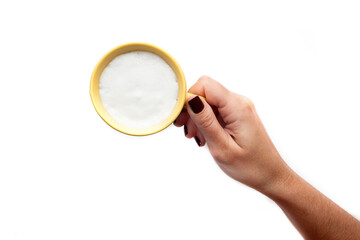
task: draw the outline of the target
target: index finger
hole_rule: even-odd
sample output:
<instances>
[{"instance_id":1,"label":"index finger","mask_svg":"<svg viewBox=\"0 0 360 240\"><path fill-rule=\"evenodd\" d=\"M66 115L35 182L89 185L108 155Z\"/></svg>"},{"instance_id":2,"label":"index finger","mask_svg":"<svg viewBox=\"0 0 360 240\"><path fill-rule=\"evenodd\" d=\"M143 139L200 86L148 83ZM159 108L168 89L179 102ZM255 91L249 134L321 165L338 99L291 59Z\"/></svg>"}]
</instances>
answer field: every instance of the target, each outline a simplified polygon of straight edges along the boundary
<instances>
[{"instance_id":1,"label":"index finger","mask_svg":"<svg viewBox=\"0 0 360 240\"><path fill-rule=\"evenodd\" d=\"M229 90L228 90L222 85L213 79L207 76L203 76L199 78L199 79L189 90L189 92L194 94L197 95L205 97L207 102L211 105L220 108L224 107L226 105L227 97L230 92Z\"/></svg>"}]
</instances>

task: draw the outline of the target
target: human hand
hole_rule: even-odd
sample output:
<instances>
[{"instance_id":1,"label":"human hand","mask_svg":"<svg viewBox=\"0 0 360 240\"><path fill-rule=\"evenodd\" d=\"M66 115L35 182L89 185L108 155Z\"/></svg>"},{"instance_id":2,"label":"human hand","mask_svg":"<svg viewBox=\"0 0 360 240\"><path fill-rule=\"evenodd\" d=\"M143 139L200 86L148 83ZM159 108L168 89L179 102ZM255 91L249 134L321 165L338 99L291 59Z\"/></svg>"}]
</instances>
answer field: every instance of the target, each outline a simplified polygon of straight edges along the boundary
<instances>
[{"instance_id":1,"label":"human hand","mask_svg":"<svg viewBox=\"0 0 360 240\"><path fill-rule=\"evenodd\" d=\"M219 83L206 76L202 76L189 90L189 92L206 98L206 102L197 96L190 97L187 101L186 109L179 115L174 124L178 127L184 126L185 135L188 139L194 137L199 146L204 146L206 142L213 157L221 169L229 176L241 182L262 192L272 187L271 184L279 180L286 179L290 169L282 159L268 135L261 121L256 112L254 105L248 98L229 91Z\"/></svg>"},{"instance_id":2,"label":"human hand","mask_svg":"<svg viewBox=\"0 0 360 240\"><path fill-rule=\"evenodd\" d=\"M206 97L206 102L197 96L190 97L187 101L186 109L179 116L174 124L179 127L184 126L186 137L190 138L194 137L199 146L204 146L206 141L213 157L224 172L231 177L261 192L277 203L300 233L306 239L359 239L360 233L360 222L314 188L289 168L280 156L265 130L252 102L247 98L229 91L216 81L208 77L202 77L189 89L190 93Z\"/></svg>"}]
</instances>

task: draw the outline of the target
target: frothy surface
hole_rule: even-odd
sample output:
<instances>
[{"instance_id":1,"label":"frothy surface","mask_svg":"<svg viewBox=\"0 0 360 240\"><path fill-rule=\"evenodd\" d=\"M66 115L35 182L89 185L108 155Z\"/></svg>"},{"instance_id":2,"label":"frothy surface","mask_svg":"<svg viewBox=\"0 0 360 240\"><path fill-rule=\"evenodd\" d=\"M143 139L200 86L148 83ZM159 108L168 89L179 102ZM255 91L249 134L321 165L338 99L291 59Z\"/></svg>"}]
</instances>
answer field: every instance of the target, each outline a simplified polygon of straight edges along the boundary
<instances>
[{"instance_id":1,"label":"frothy surface","mask_svg":"<svg viewBox=\"0 0 360 240\"><path fill-rule=\"evenodd\" d=\"M103 105L109 114L119 123L129 127L140 128L144 128L153 126L161 122L167 118L175 106L178 93L178 85L176 79L176 75L170 67L162 58L155 54L143 51L135 51L120 55L113 59L104 70L100 78L99 87L99 92Z\"/></svg>"}]
</instances>

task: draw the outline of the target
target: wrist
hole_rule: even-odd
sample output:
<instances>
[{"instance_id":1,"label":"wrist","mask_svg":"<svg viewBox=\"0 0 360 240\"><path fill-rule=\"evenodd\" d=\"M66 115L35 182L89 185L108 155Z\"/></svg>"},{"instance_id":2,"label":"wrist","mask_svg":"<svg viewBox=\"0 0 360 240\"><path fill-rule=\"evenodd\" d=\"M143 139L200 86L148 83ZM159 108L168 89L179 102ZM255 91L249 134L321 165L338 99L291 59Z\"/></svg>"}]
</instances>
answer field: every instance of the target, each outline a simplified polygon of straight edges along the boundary
<instances>
[{"instance_id":1,"label":"wrist","mask_svg":"<svg viewBox=\"0 0 360 240\"><path fill-rule=\"evenodd\" d=\"M276 173L272 176L271 180L266 183L259 191L271 199L275 201L285 195L286 193L296 181L298 177L298 175L284 162L283 166L277 169Z\"/></svg>"}]
</instances>

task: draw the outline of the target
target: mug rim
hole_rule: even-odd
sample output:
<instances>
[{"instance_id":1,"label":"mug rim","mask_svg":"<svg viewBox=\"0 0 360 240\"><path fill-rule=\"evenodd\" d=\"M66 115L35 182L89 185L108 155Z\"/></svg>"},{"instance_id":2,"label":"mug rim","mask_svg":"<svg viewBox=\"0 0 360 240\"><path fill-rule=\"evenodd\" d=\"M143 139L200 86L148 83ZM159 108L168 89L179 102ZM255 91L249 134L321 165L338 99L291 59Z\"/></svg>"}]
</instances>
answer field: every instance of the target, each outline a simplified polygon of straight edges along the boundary
<instances>
[{"instance_id":1,"label":"mug rim","mask_svg":"<svg viewBox=\"0 0 360 240\"><path fill-rule=\"evenodd\" d=\"M150 135L159 132L163 130L173 123L180 113L185 103L186 97L186 83L184 74L179 64L169 53L154 45L142 42L129 42L115 47L106 53L97 63L92 73L90 81L90 96L94 107L100 117L111 127L116 130L129 135L140 136ZM178 94L175 106L172 111L165 120L153 126L145 128L137 128L129 127L118 122L108 113L103 105L99 96L99 86L95 83L99 83L102 72L113 58L131 51L145 51L153 53L162 58L172 69L175 73L178 85ZM115 55L115 53L127 48L133 48L133 50L125 51ZM166 59L158 54L164 55ZM137 50L136 48L141 48ZM148 51L153 50L155 51Z\"/></svg>"}]
</instances>

